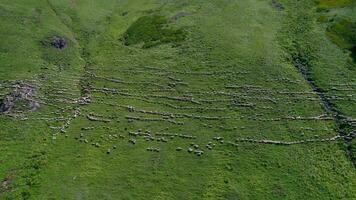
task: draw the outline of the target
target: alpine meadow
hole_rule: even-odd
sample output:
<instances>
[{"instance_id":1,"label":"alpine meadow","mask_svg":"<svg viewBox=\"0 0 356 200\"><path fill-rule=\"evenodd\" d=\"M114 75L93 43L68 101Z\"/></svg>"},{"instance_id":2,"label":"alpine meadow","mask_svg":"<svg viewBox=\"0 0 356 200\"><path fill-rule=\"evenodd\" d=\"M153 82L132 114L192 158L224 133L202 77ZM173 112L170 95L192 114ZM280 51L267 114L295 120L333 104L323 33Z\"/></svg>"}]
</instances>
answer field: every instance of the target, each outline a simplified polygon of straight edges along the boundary
<instances>
[{"instance_id":1,"label":"alpine meadow","mask_svg":"<svg viewBox=\"0 0 356 200\"><path fill-rule=\"evenodd\" d=\"M0 200L266 200L351 200L356 199L356 0L0 0Z\"/></svg>"}]
</instances>

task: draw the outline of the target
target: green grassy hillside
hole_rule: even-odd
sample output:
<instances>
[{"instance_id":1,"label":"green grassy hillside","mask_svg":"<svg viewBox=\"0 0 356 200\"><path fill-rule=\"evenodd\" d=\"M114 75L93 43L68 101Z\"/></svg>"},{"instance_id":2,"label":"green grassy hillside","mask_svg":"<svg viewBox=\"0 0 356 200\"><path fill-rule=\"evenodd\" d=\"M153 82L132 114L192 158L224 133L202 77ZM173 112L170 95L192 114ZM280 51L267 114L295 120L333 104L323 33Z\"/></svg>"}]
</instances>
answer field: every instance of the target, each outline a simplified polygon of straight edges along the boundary
<instances>
[{"instance_id":1,"label":"green grassy hillside","mask_svg":"<svg viewBox=\"0 0 356 200\"><path fill-rule=\"evenodd\" d=\"M352 1L335 1L253 0L234 1L218 0L183 0L179 1L143 0L0 0L0 109L4 110L0 115L0 199L245 199L356 199L355 143L356 101L356 63L353 59L355 11ZM64 41L58 49L58 39Z\"/></svg>"}]
</instances>

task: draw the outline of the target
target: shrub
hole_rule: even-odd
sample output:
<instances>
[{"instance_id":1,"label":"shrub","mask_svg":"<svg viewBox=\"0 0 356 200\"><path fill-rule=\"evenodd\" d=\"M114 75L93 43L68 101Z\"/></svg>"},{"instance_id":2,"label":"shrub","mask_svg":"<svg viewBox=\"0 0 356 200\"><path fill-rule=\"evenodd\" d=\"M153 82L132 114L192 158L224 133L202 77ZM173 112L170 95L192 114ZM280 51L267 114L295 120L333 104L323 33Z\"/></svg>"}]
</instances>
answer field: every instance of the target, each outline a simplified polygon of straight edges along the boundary
<instances>
[{"instance_id":1,"label":"shrub","mask_svg":"<svg viewBox=\"0 0 356 200\"><path fill-rule=\"evenodd\" d=\"M339 22L334 24L328 28L327 33L328 37L336 44L340 47L344 49L351 49L356 43L356 23L351 23L351 22L347 20L343 20Z\"/></svg>"},{"instance_id":2,"label":"shrub","mask_svg":"<svg viewBox=\"0 0 356 200\"><path fill-rule=\"evenodd\" d=\"M145 16L141 17L130 26L125 33L123 37L124 41L124 44L128 46L138 44L143 42L143 48L149 48L160 44L167 43L174 43L179 42L184 40L186 35L183 29L175 29L168 26L168 21L165 17L156 15L151 15L149 16Z\"/></svg>"},{"instance_id":3,"label":"shrub","mask_svg":"<svg viewBox=\"0 0 356 200\"><path fill-rule=\"evenodd\" d=\"M353 59L355 63L356 61L356 23L353 23L347 20L343 20L339 22L334 24L328 28L326 33L329 39L334 43L340 47L340 48L349 50L351 52L351 56Z\"/></svg>"},{"instance_id":4,"label":"shrub","mask_svg":"<svg viewBox=\"0 0 356 200\"><path fill-rule=\"evenodd\" d=\"M334 8L343 7L354 5L356 5L356 1L354 0L316 0L317 5L318 3L319 9L320 10L330 9Z\"/></svg>"}]
</instances>

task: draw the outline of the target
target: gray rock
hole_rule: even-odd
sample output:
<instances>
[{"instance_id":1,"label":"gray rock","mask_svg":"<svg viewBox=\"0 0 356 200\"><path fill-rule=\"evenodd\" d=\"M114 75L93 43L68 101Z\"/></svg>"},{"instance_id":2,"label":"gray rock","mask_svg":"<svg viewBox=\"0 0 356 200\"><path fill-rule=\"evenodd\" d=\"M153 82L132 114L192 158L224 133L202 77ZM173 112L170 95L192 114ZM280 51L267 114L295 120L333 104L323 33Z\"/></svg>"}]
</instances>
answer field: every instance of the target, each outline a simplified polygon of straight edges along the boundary
<instances>
[{"instance_id":1,"label":"gray rock","mask_svg":"<svg viewBox=\"0 0 356 200\"><path fill-rule=\"evenodd\" d=\"M57 49L65 49L67 47L67 43L65 39L66 38L60 37L54 37L51 43L51 47L52 46Z\"/></svg>"},{"instance_id":2,"label":"gray rock","mask_svg":"<svg viewBox=\"0 0 356 200\"><path fill-rule=\"evenodd\" d=\"M32 86L21 81L19 81L12 86L12 91L7 95L6 95L0 103L0 113L9 113L14 110L17 110L22 108L22 106L19 106L15 103L19 102L24 103L25 107L26 105L26 110L31 111L35 111L39 109L40 105L35 99L36 99L37 94L35 90Z\"/></svg>"}]
</instances>

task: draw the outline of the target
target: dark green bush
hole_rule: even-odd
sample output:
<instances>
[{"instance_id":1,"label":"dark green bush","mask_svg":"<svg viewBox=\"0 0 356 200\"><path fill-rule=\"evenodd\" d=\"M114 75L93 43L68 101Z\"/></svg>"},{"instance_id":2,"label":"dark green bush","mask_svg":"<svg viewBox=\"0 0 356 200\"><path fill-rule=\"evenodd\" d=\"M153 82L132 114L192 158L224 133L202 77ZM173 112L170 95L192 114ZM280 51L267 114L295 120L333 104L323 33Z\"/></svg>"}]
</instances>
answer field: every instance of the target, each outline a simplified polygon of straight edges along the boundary
<instances>
[{"instance_id":1,"label":"dark green bush","mask_svg":"<svg viewBox=\"0 0 356 200\"><path fill-rule=\"evenodd\" d=\"M143 48L149 48L160 44L167 43L172 43L179 42L184 40L186 35L183 29L175 29L168 26L168 21L165 17L156 15L145 16L141 17L130 26L125 33L123 37L124 41L124 44L128 46L138 44L143 42Z\"/></svg>"},{"instance_id":2,"label":"dark green bush","mask_svg":"<svg viewBox=\"0 0 356 200\"><path fill-rule=\"evenodd\" d=\"M356 24L351 22L347 20L343 20L339 22L334 24L328 28L327 33L328 37L336 44L340 47L344 49L351 49L356 43Z\"/></svg>"},{"instance_id":3,"label":"dark green bush","mask_svg":"<svg viewBox=\"0 0 356 200\"><path fill-rule=\"evenodd\" d=\"M320 10L324 10L329 9L341 7L351 6L356 4L356 1L354 0L315 0L315 1L318 5L318 9Z\"/></svg>"},{"instance_id":4,"label":"dark green bush","mask_svg":"<svg viewBox=\"0 0 356 200\"><path fill-rule=\"evenodd\" d=\"M343 20L334 24L328 28L326 33L329 39L334 43L340 47L340 48L349 50L351 52L351 56L356 63L356 23L353 23L347 20Z\"/></svg>"}]
</instances>

